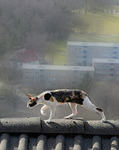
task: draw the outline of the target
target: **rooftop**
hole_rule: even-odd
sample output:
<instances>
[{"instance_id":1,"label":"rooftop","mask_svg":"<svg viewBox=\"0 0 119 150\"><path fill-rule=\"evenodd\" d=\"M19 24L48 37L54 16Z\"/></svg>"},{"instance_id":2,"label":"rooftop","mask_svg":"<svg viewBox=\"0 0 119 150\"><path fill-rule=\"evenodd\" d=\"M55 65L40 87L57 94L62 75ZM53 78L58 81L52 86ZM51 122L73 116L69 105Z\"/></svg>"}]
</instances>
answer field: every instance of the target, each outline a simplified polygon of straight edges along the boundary
<instances>
[{"instance_id":1,"label":"rooftop","mask_svg":"<svg viewBox=\"0 0 119 150\"><path fill-rule=\"evenodd\" d=\"M20 53L19 56L21 61L25 63L34 62L34 61L38 61L38 57L34 51L32 50L25 50L25 51Z\"/></svg>"},{"instance_id":2,"label":"rooftop","mask_svg":"<svg viewBox=\"0 0 119 150\"><path fill-rule=\"evenodd\" d=\"M111 64L109 63L114 64L119 64L119 59L111 59L101 58L103 59L99 58L93 58L92 61L94 63L107 63Z\"/></svg>"},{"instance_id":3,"label":"rooftop","mask_svg":"<svg viewBox=\"0 0 119 150\"><path fill-rule=\"evenodd\" d=\"M0 119L0 130L1 134L0 139L0 150L7 150L11 149L20 150L92 150L90 149L97 150L109 150L109 149L113 150L117 150L119 147L119 121L107 121L106 123L102 123L99 121L87 121L79 120L61 119L53 120L49 123L34 117L35 118L11 118L7 119L7 118Z\"/></svg>"},{"instance_id":4,"label":"rooftop","mask_svg":"<svg viewBox=\"0 0 119 150\"><path fill-rule=\"evenodd\" d=\"M36 69L51 70L69 70L72 71L70 70L83 71L94 71L94 68L91 66L71 66L57 65L35 65L29 64L25 64L21 67L24 69L33 69L31 70Z\"/></svg>"},{"instance_id":5,"label":"rooftop","mask_svg":"<svg viewBox=\"0 0 119 150\"><path fill-rule=\"evenodd\" d=\"M104 43L94 42L73 42L69 41L68 40L67 45L71 45L72 47L72 45L79 46L97 46L95 47L99 46L108 47L106 46L111 47L119 47L119 43L106 43L102 42Z\"/></svg>"}]
</instances>

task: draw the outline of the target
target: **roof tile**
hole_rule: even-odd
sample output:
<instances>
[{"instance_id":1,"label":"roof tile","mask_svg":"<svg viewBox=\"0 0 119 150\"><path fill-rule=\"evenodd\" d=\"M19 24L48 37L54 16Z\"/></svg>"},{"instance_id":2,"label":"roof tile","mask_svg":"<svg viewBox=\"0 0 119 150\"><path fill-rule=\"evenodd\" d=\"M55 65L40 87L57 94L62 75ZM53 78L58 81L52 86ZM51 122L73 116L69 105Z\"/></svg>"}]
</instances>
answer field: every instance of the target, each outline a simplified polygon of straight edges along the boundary
<instances>
[{"instance_id":1,"label":"roof tile","mask_svg":"<svg viewBox=\"0 0 119 150\"><path fill-rule=\"evenodd\" d=\"M81 150L82 149L83 137L80 135L78 135L74 137L74 150Z\"/></svg>"},{"instance_id":2,"label":"roof tile","mask_svg":"<svg viewBox=\"0 0 119 150\"><path fill-rule=\"evenodd\" d=\"M100 123L100 121L91 121L71 120L54 120L50 123L46 123L45 121L40 121L40 119L38 118L19 118L14 119L13 118L9 119L1 119L0 126L0 150L53 150L110 150L119 150L119 134L118 130L119 126L118 127L119 122L117 121L110 121L106 123ZM82 131L78 129L81 127ZM98 132L100 131L101 133Z\"/></svg>"},{"instance_id":3,"label":"roof tile","mask_svg":"<svg viewBox=\"0 0 119 150\"><path fill-rule=\"evenodd\" d=\"M46 136L41 134L42 135L38 136L37 141L37 147L35 147L39 150L39 149L42 150L48 150L46 148L47 142L46 144L47 140L47 137Z\"/></svg>"},{"instance_id":4,"label":"roof tile","mask_svg":"<svg viewBox=\"0 0 119 150\"><path fill-rule=\"evenodd\" d=\"M56 142L55 143L56 145L55 150L64 150L65 138L63 135L58 135L56 138Z\"/></svg>"},{"instance_id":5,"label":"roof tile","mask_svg":"<svg viewBox=\"0 0 119 150\"><path fill-rule=\"evenodd\" d=\"M119 149L119 138L115 136L111 138L111 150L115 150Z\"/></svg>"},{"instance_id":6,"label":"roof tile","mask_svg":"<svg viewBox=\"0 0 119 150\"><path fill-rule=\"evenodd\" d=\"M21 134L19 138L19 141L18 150L26 150L27 149L28 141L28 136L25 134Z\"/></svg>"},{"instance_id":7,"label":"roof tile","mask_svg":"<svg viewBox=\"0 0 119 150\"><path fill-rule=\"evenodd\" d=\"M7 147L8 149L8 144L10 137L8 134L2 134L0 138L0 150L8 150Z\"/></svg>"},{"instance_id":8,"label":"roof tile","mask_svg":"<svg viewBox=\"0 0 119 150\"><path fill-rule=\"evenodd\" d=\"M93 142L92 145L92 149L95 150L101 150L101 137L99 136L94 136L92 142Z\"/></svg>"},{"instance_id":9,"label":"roof tile","mask_svg":"<svg viewBox=\"0 0 119 150\"><path fill-rule=\"evenodd\" d=\"M108 121L105 123L100 122L102 121L88 121L86 122L85 120L84 124L85 128L85 133L88 134L92 134L96 135L94 134L103 135L119 135L119 121Z\"/></svg>"},{"instance_id":10,"label":"roof tile","mask_svg":"<svg viewBox=\"0 0 119 150\"><path fill-rule=\"evenodd\" d=\"M49 123L48 123L44 121L42 123L42 132L45 133L78 133L76 132L84 133L84 125L83 121L79 120L73 120L65 119L65 122L64 119L60 119L58 120L53 120Z\"/></svg>"}]
</instances>

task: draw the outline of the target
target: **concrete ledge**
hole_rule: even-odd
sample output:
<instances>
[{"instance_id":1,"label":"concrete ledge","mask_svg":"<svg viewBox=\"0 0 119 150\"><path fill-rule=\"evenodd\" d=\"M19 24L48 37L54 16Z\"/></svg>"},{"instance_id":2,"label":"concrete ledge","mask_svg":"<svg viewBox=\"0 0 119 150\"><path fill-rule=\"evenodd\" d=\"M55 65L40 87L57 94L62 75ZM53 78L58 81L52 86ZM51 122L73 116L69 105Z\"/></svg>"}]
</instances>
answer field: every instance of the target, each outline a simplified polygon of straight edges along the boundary
<instances>
[{"instance_id":1,"label":"concrete ledge","mask_svg":"<svg viewBox=\"0 0 119 150\"><path fill-rule=\"evenodd\" d=\"M8 118L0 119L0 132L3 133L39 133L43 134L52 133L58 134L56 133L67 134L69 133L74 134L80 134L105 135L119 135L119 121L107 121L106 123L102 123L99 121L89 121L64 119L59 119L53 120L49 123L48 123L44 121L40 120L40 118L36 117L32 118L12 118L6 119Z\"/></svg>"}]
</instances>

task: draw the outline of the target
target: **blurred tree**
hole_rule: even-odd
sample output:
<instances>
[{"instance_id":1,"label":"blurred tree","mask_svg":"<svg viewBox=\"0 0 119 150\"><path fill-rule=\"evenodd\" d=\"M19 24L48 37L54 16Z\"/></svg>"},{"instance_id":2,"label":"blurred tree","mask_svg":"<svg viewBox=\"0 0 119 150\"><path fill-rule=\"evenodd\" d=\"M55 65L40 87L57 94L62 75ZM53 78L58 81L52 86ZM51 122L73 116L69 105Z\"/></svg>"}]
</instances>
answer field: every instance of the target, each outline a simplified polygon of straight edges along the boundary
<instances>
[{"instance_id":1,"label":"blurred tree","mask_svg":"<svg viewBox=\"0 0 119 150\"><path fill-rule=\"evenodd\" d=\"M94 12L95 12L99 11L104 12L104 9L109 9L110 7L111 5L112 7L113 2L110 0L89 0L88 2L87 0L88 10Z\"/></svg>"},{"instance_id":2,"label":"blurred tree","mask_svg":"<svg viewBox=\"0 0 119 150\"><path fill-rule=\"evenodd\" d=\"M29 0L17 0L19 1L14 0L8 1L10 0L4 0L6 1L1 0L0 3L0 54L3 54L7 52L5 51L14 51L20 48L34 49L35 50L45 52L43 51L47 48L44 46L46 44L47 40L67 39L67 38L72 31L73 27L80 26L83 20L73 13L72 10L79 9L82 4L82 1L74 0L73 2L70 0L58 1L60 0L33 0L35 1ZM74 20L80 20L76 22L78 23L74 23Z\"/></svg>"},{"instance_id":3,"label":"blurred tree","mask_svg":"<svg viewBox=\"0 0 119 150\"><path fill-rule=\"evenodd\" d=\"M82 79L80 85L79 89L80 87L80 89L85 91L85 92L89 93L93 87L93 80L90 74L88 72L86 73L85 74Z\"/></svg>"}]
</instances>

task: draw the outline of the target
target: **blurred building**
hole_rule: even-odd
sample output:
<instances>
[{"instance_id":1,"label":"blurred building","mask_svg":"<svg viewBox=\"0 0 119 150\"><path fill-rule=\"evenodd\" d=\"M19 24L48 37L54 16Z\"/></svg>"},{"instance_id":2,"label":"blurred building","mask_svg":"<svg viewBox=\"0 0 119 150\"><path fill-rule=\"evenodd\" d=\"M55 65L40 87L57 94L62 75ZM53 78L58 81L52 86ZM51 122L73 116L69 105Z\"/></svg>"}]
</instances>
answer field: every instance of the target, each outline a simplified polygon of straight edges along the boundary
<instances>
[{"instance_id":1,"label":"blurred building","mask_svg":"<svg viewBox=\"0 0 119 150\"><path fill-rule=\"evenodd\" d=\"M17 51L11 56L10 61L10 67L13 68L15 67L16 68L20 70L21 70L23 64L29 64L38 65L39 64L39 60L38 56L36 52L32 50L30 50L22 49Z\"/></svg>"},{"instance_id":2,"label":"blurred building","mask_svg":"<svg viewBox=\"0 0 119 150\"><path fill-rule=\"evenodd\" d=\"M86 73L88 72L91 77L93 78L94 70L95 69L91 66L85 66L87 67L79 66L68 66L50 65L31 65L25 64L22 66L23 74L23 80L25 84L30 85L36 83L34 84L41 85L41 86L43 89L66 88L79 88L79 84Z\"/></svg>"},{"instance_id":3,"label":"blurred building","mask_svg":"<svg viewBox=\"0 0 119 150\"><path fill-rule=\"evenodd\" d=\"M99 43L83 42L67 42L68 56L68 61L69 65L87 66L91 66L92 64L92 59L95 58L101 58L102 60L102 58L106 59L104 58L111 59L119 59L119 44L115 43Z\"/></svg>"},{"instance_id":4,"label":"blurred building","mask_svg":"<svg viewBox=\"0 0 119 150\"><path fill-rule=\"evenodd\" d=\"M30 85L34 85L35 84L39 86L40 85L43 89L68 88L79 88L81 82L84 75L88 72L91 78L98 81L103 80L107 80L119 82L119 44L109 43L90 43L84 42L86 43L80 42L68 42L67 45L68 50L68 54L69 66L53 65L44 65L25 63L22 65L23 79L24 84Z\"/></svg>"},{"instance_id":5,"label":"blurred building","mask_svg":"<svg viewBox=\"0 0 119 150\"><path fill-rule=\"evenodd\" d=\"M119 59L93 59L92 63L93 63L95 78L97 80L106 80L119 81Z\"/></svg>"}]
</instances>

